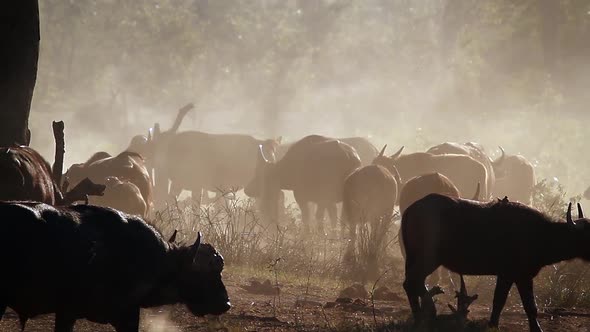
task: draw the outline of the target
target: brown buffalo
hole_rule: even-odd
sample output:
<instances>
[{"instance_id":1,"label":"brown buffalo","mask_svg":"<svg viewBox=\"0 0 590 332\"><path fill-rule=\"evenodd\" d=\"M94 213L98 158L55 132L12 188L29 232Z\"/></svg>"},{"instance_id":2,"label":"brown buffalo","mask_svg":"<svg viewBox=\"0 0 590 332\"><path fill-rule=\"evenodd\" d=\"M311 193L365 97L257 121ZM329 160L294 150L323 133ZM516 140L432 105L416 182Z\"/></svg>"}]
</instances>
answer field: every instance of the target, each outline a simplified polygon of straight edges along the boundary
<instances>
[{"instance_id":1,"label":"brown buffalo","mask_svg":"<svg viewBox=\"0 0 590 332\"><path fill-rule=\"evenodd\" d=\"M263 147L265 155L273 157L279 141L273 139L261 140L248 135L232 134L213 134L196 131L179 132L170 138L166 142L160 141L157 135L153 136L157 146L155 152L156 185L166 187L166 179L170 180L169 198L178 196L182 190L191 191L194 202L200 202L203 189L219 191L225 191L244 188L255 175L259 146ZM164 192L166 188L159 188L158 191Z\"/></svg>"},{"instance_id":2,"label":"brown buffalo","mask_svg":"<svg viewBox=\"0 0 590 332\"><path fill-rule=\"evenodd\" d=\"M534 166L524 157L520 155L509 155L504 157L504 161L494 167L496 174L496 184L495 195L500 197L507 196L514 201L518 201L524 204L531 205L532 201L533 190L536 184L535 173Z\"/></svg>"},{"instance_id":3,"label":"brown buffalo","mask_svg":"<svg viewBox=\"0 0 590 332\"><path fill-rule=\"evenodd\" d=\"M463 144L452 142L446 142L430 148L426 152L436 155L451 154L468 155L481 163L485 166L487 173L487 179L486 184L488 193L491 195L495 193L494 189L496 177L495 174L494 167L502 164L504 157L504 153L497 161L493 161L488 155L480 144L472 142L468 142ZM483 199L488 199L491 197L483 197Z\"/></svg>"},{"instance_id":4,"label":"brown buffalo","mask_svg":"<svg viewBox=\"0 0 590 332\"><path fill-rule=\"evenodd\" d=\"M255 175L249 185L244 189L247 196L260 198L265 213L271 220L276 221L278 213L277 208L281 190L292 190L296 201L301 209L303 223L307 227L309 226L310 212L309 203L327 207L330 218L334 224L337 216L336 204L342 200L344 182L347 176L360 166L361 162L354 148L340 141L317 135L312 135L304 138L292 145L283 158L276 162L269 161L265 157L266 153L260 148L257 154L258 160Z\"/></svg>"},{"instance_id":5,"label":"brown buffalo","mask_svg":"<svg viewBox=\"0 0 590 332\"><path fill-rule=\"evenodd\" d=\"M453 154L435 155L428 153L413 153L405 155L401 155L403 147L392 156L379 156L374 163L387 167L391 165L395 166L399 172L403 183L416 176L433 173L439 173L444 175L451 180L453 184L457 187L463 196L469 198L473 197L473 189L480 183L480 197L488 197L487 184L487 172L485 166L470 156Z\"/></svg>"},{"instance_id":6,"label":"brown buffalo","mask_svg":"<svg viewBox=\"0 0 590 332\"><path fill-rule=\"evenodd\" d=\"M402 215L409 206L420 199L432 193L436 193L446 195L452 197L461 197L460 192L450 179L439 173L431 173L429 174L420 175L412 178L406 182L401 190L399 199L400 203L400 212Z\"/></svg>"},{"instance_id":7,"label":"brown buffalo","mask_svg":"<svg viewBox=\"0 0 590 332\"><path fill-rule=\"evenodd\" d=\"M529 323L530 331L540 332L533 288L533 279L543 267L563 261L578 258L590 261L590 222L585 218L579 205L579 220L574 222L571 217L571 203L568 209L567 223L555 222L537 210L519 203L510 202L506 199L483 203L435 194L431 194L411 205L404 213L402 219L402 237L406 252L405 280L404 285L414 317L421 320L425 314L431 317L437 313L424 285L425 278L440 266L444 266L454 272L467 275L496 275L497 279L490 322L491 326L497 328L501 313L512 285L516 283Z\"/></svg>"},{"instance_id":8,"label":"brown buffalo","mask_svg":"<svg viewBox=\"0 0 590 332\"><path fill-rule=\"evenodd\" d=\"M96 153L84 163L72 165L64 175L69 183L74 185L80 182L83 178L88 178L94 182L102 184L107 184L108 177L114 177L131 183L139 189L143 202L150 208L152 201L152 188L149 174L142 157L138 154L133 152L125 151L114 157L105 152L100 152ZM98 200L103 202L109 198ZM145 216L145 212L140 215Z\"/></svg>"},{"instance_id":9,"label":"brown buffalo","mask_svg":"<svg viewBox=\"0 0 590 332\"><path fill-rule=\"evenodd\" d=\"M382 219L389 219L393 218L394 206L397 200L398 190L398 185L396 180L392 174L382 166L374 165L369 165L357 169L350 174L346 179L344 183L342 214L342 225L348 227L351 239L355 239L357 226L361 224L368 223L373 224Z\"/></svg>"},{"instance_id":10,"label":"brown buffalo","mask_svg":"<svg viewBox=\"0 0 590 332\"><path fill-rule=\"evenodd\" d=\"M56 182L54 181L51 168L48 162L36 151L30 147L22 146L17 146L13 147L6 147L0 148L0 183L2 184L0 190L0 200L6 201L15 200L23 200L43 202L51 205L55 205L61 202L63 197Z\"/></svg>"},{"instance_id":11,"label":"brown buffalo","mask_svg":"<svg viewBox=\"0 0 590 332\"><path fill-rule=\"evenodd\" d=\"M349 145L355 149L361 160L362 166L370 165L377 156L378 152L377 148L366 138L362 137L349 137L345 138L334 138ZM277 149L276 155L276 159L279 160L284 156L290 147L294 143L285 143L280 145Z\"/></svg>"},{"instance_id":12,"label":"brown buffalo","mask_svg":"<svg viewBox=\"0 0 590 332\"><path fill-rule=\"evenodd\" d=\"M127 180L122 180L113 176L107 177L105 182L106 188L103 196L92 197L89 201L91 204L101 206L113 208L131 215L146 217L148 212L148 205L144 200L140 190L135 184Z\"/></svg>"}]
</instances>

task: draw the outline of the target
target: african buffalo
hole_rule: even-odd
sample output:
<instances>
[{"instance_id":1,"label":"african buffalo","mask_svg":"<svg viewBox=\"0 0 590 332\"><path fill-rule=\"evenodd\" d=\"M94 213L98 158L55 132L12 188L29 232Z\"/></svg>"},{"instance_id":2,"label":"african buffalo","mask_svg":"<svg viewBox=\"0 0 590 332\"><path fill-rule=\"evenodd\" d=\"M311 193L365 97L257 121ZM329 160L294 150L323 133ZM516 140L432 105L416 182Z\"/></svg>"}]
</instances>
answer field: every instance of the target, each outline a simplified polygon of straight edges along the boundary
<instances>
[{"instance_id":1,"label":"african buffalo","mask_svg":"<svg viewBox=\"0 0 590 332\"><path fill-rule=\"evenodd\" d=\"M436 194L431 194L411 205L404 213L402 219L402 238L406 251L406 264L404 285L414 317L418 320L425 314L431 316L436 314L433 303L424 285L425 278L441 265L454 272L467 275L497 275L497 280L490 322L491 327L497 327L501 312L512 284L516 283L528 318L531 331L541 331L537 318L537 311L533 290L533 279L544 266L575 258L590 260L590 220L584 219L581 208L578 204L580 220L574 222L571 217L571 203L568 208L567 223L554 222L547 216L535 209L506 199L484 203Z\"/></svg>"},{"instance_id":2,"label":"african buffalo","mask_svg":"<svg viewBox=\"0 0 590 332\"><path fill-rule=\"evenodd\" d=\"M142 156L134 152L125 151L114 157L105 152L97 152L84 163L72 165L67 171L65 177L69 183L74 185L80 182L83 178L88 178L94 182L106 185L108 177L114 177L131 183L139 189L143 201L149 210L152 203L152 189L150 176L144 162ZM98 198L99 202L114 201L111 197ZM130 208L126 208L122 211L128 212ZM147 211L140 215L145 216ZM117 207L121 207L120 202ZM112 192L113 190L106 190Z\"/></svg>"},{"instance_id":3,"label":"african buffalo","mask_svg":"<svg viewBox=\"0 0 590 332\"><path fill-rule=\"evenodd\" d=\"M170 180L169 197L177 197L183 189L190 191L194 201L200 202L203 189L221 191L244 188L254 176L257 162L257 155L261 145L266 156L274 156L274 152L279 142L273 139L261 140L248 135L232 134L213 134L196 131L179 132L165 141L159 141L157 134L153 135L156 146L155 155L156 181L157 186L166 186L165 178ZM158 191L166 191L159 187Z\"/></svg>"},{"instance_id":4,"label":"african buffalo","mask_svg":"<svg viewBox=\"0 0 590 332\"><path fill-rule=\"evenodd\" d=\"M62 195L56 182L54 181L51 168L48 162L36 151L30 147L22 146L17 146L13 147L6 147L0 148L0 191L0 200L29 200L42 202L53 205L59 202L63 199Z\"/></svg>"},{"instance_id":5,"label":"african buffalo","mask_svg":"<svg viewBox=\"0 0 590 332\"><path fill-rule=\"evenodd\" d=\"M534 166L524 157L520 155L509 155L504 157L504 161L494 167L496 174L496 188L494 194L499 197L508 196L511 200L518 201L524 204L531 205L533 192L536 182Z\"/></svg>"},{"instance_id":6,"label":"african buffalo","mask_svg":"<svg viewBox=\"0 0 590 332\"><path fill-rule=\"evenodd\" d=\"M349 145L355 149L360 159L363 166L369 165L376 158L378 154L378 150L367 138L361 137L349 137L345 138L334 138ZM276 159L279 160L284 156L290 147L294 143L285 143L280 145L277 149L276 154Z\"/></svg>"},{"instance_id":7,"label":"african buffalo","mask_svg":"<svg viewBox=\"0 0 590 332\"><path fill-rule=\"evenodd\" d=\"M245 189L247 196L260 198L263 209L270 220L277 221L279 196L281 190L292 190L296 201L301 209L302 219L305 227L309 227L310 211L308 204L314 202L317 206L326 206L331 221L335 223L337 215L336 203L342 201L344 181L348 175L362 164L355 150L346 143L319 135L310 135L293 144L282 159L276 162L269 161L265 157L266 153L261 147L257 154L258 160L254 177Z\"/></svg>"},{"instance_id":8,"label":"african buffalo","mask_svg":"<svg viewBox=\"0 0 590 332\"><path fill-rule=\"evenodd\" d=\"M428 195L434 193L458 198L461 196L459 191L453 183L444 175L437 173L428 174L417 176L407 181L402 188L399 197L399 202L400 214L402 215L409 206ZM435 284L443 278L443 272L441 267L437 272L433 274L429 280L429 284ZM477 200L479 199L480 184L478 184L476 191L472 199ZM403 245L403 241L399 242L402 255L405 259L405 249ZM448 277L451 283L455 283L450 275Z\"/></svg>"},{"instance_id":9,"label":"african buffalo","mask_svg":"<svg viewBox=\"0 0 590 332\"><path fill-rule=\"evenodd\" d=\"M119 210L128 214L146 217L148 212L148 205L144 200L142 195L138 187L130 181L118 178L113 176L110 176L105 179L105 184L106 188L103 196L90 197L89 203L95 205L106 207L110 207Z\"/></svg>"},{"instance_id":10,"label":"african buffalo","mask_svg":"<svg viewBox=\"0 0 590 332\"><path fill-rule=\"evenodd\" d=\"M447 176L459 190L463 196L471 198L473 195L473 189L480 183L480 197L488 197L487 184L487 172L485 166L470 156L453 154L435 155L428 153L413 153L405 155L401 155L403 147L391 157L382 156L375 159L374 163L387 167L391 165L395 166L399 172L402 182L406 182L411 178L417 176L432 173L439 173Z\"/></svg>"},{"instance_id":11,"label":"african buffalo","mask_svg":"<svg viewBox=\"0 0 590 332\"><path fill-rule=\"evenodd\" d=\"M3 272L0 276L0 311L3 315L6 308L12 308L18 315L23 325L30 318L44 314L55 313L55 332L71 332L77 319L84 319L103 324L110 324L119 332L137 332L139 327L140 309L183 302L193 315L222 314L230 308L229 298L221 277L223 258L210 244L200 244L201 235L192 246L181 246L168 242L151 226L138 217L130 216L113 209L88 205L75 205L67 207L53 207L42 203L28 202L0 202L0 213L2 217L0 237L0 251L7 253L3 257Z\"/></svg>"},{"instance_id":12,"label":"african buffalo","mask_svg":"<svg viewBox=\"0 0 590 332\"><path fill-rule=\"evenodd\" d=\"M343 226L347 226L349 230L351 239L356 239L356 226L367 223L373 224L383 218L390 220L393 216L394 206L397 201L398 189L398 185L396 180L390 172L382 166L374 165L369 165L357 169L347 176L344 185L343 193L342 222Z\"/></svg>"},{"instance_id":13,"label":"african buffalo","mask_svg":"<svg viewBox=\"0 0 590 332\"><path fill-rule=\"evenodd\" d=\"M485 166L487 173L487 178L486 185L488 194L492 195L495 191L494 190L496 179L494 168L502 164L504 158L504 154L495 161L490 158L481 145L473 142L468 142L463 144L452 142L446 142L430 148L426 152L436 155L451 154L467 155L478 161ZM483 197L483 199L488 199L491 197Z\"/></svg>"}]
</instances>

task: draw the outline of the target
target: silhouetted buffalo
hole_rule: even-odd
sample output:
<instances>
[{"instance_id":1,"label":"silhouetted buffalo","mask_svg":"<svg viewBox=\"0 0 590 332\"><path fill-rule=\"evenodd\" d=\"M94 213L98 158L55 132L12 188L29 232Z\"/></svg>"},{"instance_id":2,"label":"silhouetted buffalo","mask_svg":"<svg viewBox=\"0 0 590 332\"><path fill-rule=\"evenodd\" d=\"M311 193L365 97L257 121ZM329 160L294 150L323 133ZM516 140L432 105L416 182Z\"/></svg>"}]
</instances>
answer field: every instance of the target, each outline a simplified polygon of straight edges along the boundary
<instances>
[{"instance_id":1,"label":"silhouetted buffalo","mask_svg":"<svg viewBox=\"0 0 590 332\"><path fill-rule=\"evenodd\" d=\"M181 246L168 242L152 227L139 218L127 215L113 209L87 205L78 205L56 208L42 203L26 202L0 202L0 250L5 253L2 263L4 272L0 274L0 311L2 315L7 307L11 308L19 315L23 328L27 319L43 314L56 313L55 332L71 332L77 319L87 319L94 322L113 325L118 332L138 332L141 308L151 307L184 302L193 315L222 314L230 308L229 299L221 277L223 258L210 244L200 244L201 234L192 246Z\"/></svg>"},{"instance_id":2,"label":"silhouetted buffalo","mask_svg":"<svg viewBox=\"0 0 590 332\"><path fill-rule=\"evenodd\" d=\"M309 203L314 203L327 208L329 216L333 223L337 220L337 213L336 204L342 200L344 181L348 175L362 164L355 150L346 143L319 135L312 135L304 138L292 145L283 158L276 162L272 162L265 158L266 154L261 147L256 155L258 159L255 175L250 183L245 189L245 193L251 197L257 197L261 199L261 205L266 214L271 220L276 221L278 213L277 208L281 190L292 190L296 201L301 209L303 222L306 228L309 224L310 214ZM320 207L319 211L324 212Z\"/></svg>"},{"instance_id":3,"label":"silhouetted buffalo","mask_svg":"<svg viewBox=\"0 0 590 332\"><path fill-rule=\"evenodd\" d=\"M411 205L404 213L402 219L402 238L406 253L406 266L404 286L415 318L420 319L423 314L435 315L434 305L424 286L424 279L441 265L456 273L468 275L497 275L497 280L490 323L494 327L498 326L500 315L512 284L516 283L528 318L531 331L541 331L537 318L537 311L533 290L533 279L544 266L575 258L590 260L590 227L589 220L583 218L582 208L578 205L580 219L574 223L571 217L571 203L568 208L567 223L555 222L539 211L519 203L509 202L507 199L483 203L436 194L431 194Z\"/></svg>"}]
</instances>

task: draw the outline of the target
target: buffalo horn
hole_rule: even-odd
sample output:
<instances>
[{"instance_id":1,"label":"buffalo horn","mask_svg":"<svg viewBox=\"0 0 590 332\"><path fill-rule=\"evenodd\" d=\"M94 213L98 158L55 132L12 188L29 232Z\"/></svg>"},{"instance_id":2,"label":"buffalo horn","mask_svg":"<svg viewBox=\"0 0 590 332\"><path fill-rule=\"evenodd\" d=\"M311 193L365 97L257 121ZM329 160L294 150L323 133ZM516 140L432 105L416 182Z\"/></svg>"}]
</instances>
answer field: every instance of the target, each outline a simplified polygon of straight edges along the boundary
<instances>
[{"instance_id":1,"label":"buffalo horn","mask_svg":"<svg viewBox=\"0 0 590 332\"><path fill-rule=\"evenodd\" d=\"M583 220L584 216L581 204L579 203L577 203L578 213L578 218Z\"/></svg>"},{"instance_id":2,"label":"buffalo horn","mask_svg":"<svg viewBox=\"0 0 590 332\"><path fill-rule=\"evenodd\" d=\"M401 154L404 149L404 146L402 146L395 154L391 155L390 159L397 159Z\"/></svg>"},{"instance_id":3,"label":"buffalo horn","mask_svg":"<svg viewBox=\"0 0 590 332\"><path fill-rule=\"evenodd\" d=\"M260 144L259 147L259 155L265 163L268 163L269 162L265 156L264 153L262 144Z\"/></svg>"},{"instance_id":4,"label":"buffalo horn","mask_svg":"<svg viewBox=\"0 0 590 332\"><path fill-rule=\"evenodd\" d=\"M472 200L477 201L479 200L481 185L479 181L477 184L477 185L475 193L472 199Z\"/></svg>"},{"instance_id":5,"label":"buffalo horn","mask_svg":"<svg viewBox=\"0 0 590 332\"><path fill-rule=\"evenodd\" d=\"M568 224L574 224L573 222L571 213L572 203L570 202L568 206L567 212L566 215L566 220Z\"/></svg>"},{"instance_id":6,"label":"buffalo horn","mask_svg":"<svg viewBox=\"0 0 590 332\"><path fill-rule=\"evenodd\" d=\"M501 145L500 147L499 145L500 152L501 150L501 155L497 160L493 161L492 162L492 163L494 167L498 167L504 162L505 158L505 152Z\"/></svg>"},{"instance_id":7,"label":"buffalo horn","mask_svg":"<svg viewBox=\"0 0 590 332\"><path fill-rule=\"evenodd\" d=\"M176 239L178 231L179 230L175 229L174 232L168 241L168 242L173 243L177 240Z\"/></svg>"},{"instance_id":8,"label":"buffalo horn","mask_svg":"<svg viewBox=\"0 0 590 332\"><path fill-rule=\"evenodd\" d=\"M378 157L382 157L383 156L387 146L387 145L386 143L380 152L378 156Z\"/></svg>"}]
</instances>

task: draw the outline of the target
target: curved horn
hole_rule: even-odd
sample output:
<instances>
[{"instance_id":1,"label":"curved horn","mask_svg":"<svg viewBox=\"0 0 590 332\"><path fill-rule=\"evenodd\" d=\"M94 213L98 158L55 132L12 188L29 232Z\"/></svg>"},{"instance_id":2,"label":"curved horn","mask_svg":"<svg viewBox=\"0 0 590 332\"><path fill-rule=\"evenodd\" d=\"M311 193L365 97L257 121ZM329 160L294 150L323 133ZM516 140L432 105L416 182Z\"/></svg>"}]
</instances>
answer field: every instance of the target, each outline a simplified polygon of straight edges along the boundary
<instances>
[{"instance_id":1,"label":"curved horn","mask_svg":"<svg viewBox=\"0 0 590 332\"><path fill-rule=\"evenodd\" d=\"M262 144L259 144L259 156L263 162L264 161L265 163L269 163L268 159L265 157Z\"/></svg>"},{"instance_id":2,"label":"curved horn","mask_svg":"<svg viewBox=\"0 0 590 332\"><path fill-rule=\"evenodd\" d=\"M572 225L574 224L572 218L571 213L572 203L570 202L568 206L567 212L566 214L566 218L567 224L571 224Z\"/></svg>"},{"instance_id":3,"label":"curved horn","mask_svg":"<svg viewBox=\"0 0 590 332\"><path fill-rule=\"evenodd\" d=\"M477 201L479 200L481 185L479 181L477 184L477 187L474 195L472 199L472 200Z\"/></svg>"},{"instance_id":4,"label":"curved horn","mask_svg":"<svg viewBox=\"0 0 590 332\"><path fill-rule=\"evenodd\" d=\"M581 204L579 203L577 203L578 213L578 218L583 220L584 216Z\"/></svg>"},{"instance_id":5,"label":"curved horn","mask_svg":"<svg viewBox=\"0 0 590 332\"><path fill-rule=\"evenodd\" d=\"M501 145L500 147L499 145L500 152L501 150L501 155L497 160L493 161L492 162L493 168L498 167L504 162L505 158L505 152Z\"/></svg>"},{"instance_id":6,"label":"curved horn","mask_svg":"<svg viewBox=\"0 0 590 332\"><path fill-rule=\"evenodd\" d=\"M390 159L395 159L399 158L399 157L404 149L405 147L406 146L402 146L395 154L391 155Z\"/></svg>"},{"instance_id":7,"label":"curved horn","mask_svg":"<svg viewBox=\"0 0 590 332\"><path fill-rule=\"evenodd\" d=\"M179 230L175 229L173 234L172 235L169 239L168 242L170 243L174 243L176 240L177 235L178 231Z\"/></svg>"},{"instance_id":8,"label":"curved horn","mask_svg":"<svg viewBox=\"0 0 590 332\"><path fill-rule=\"evenodd\" d=\"M383 156L387 146L387 144L385 144L379 154L378 157L382 157Z\"/></svg>"},{"instance_id":9,"label":"curved horn","mask_svg":"<svg viewBox=\"0 0 590 332\"><path fill-rule=\"evenodd\" d=\"M193 246L197 251L199 247L200 247L202 234L201 232L198 232L198 235L196 240L194 244L193 245Z\"/></svg>"}]
</instances>

